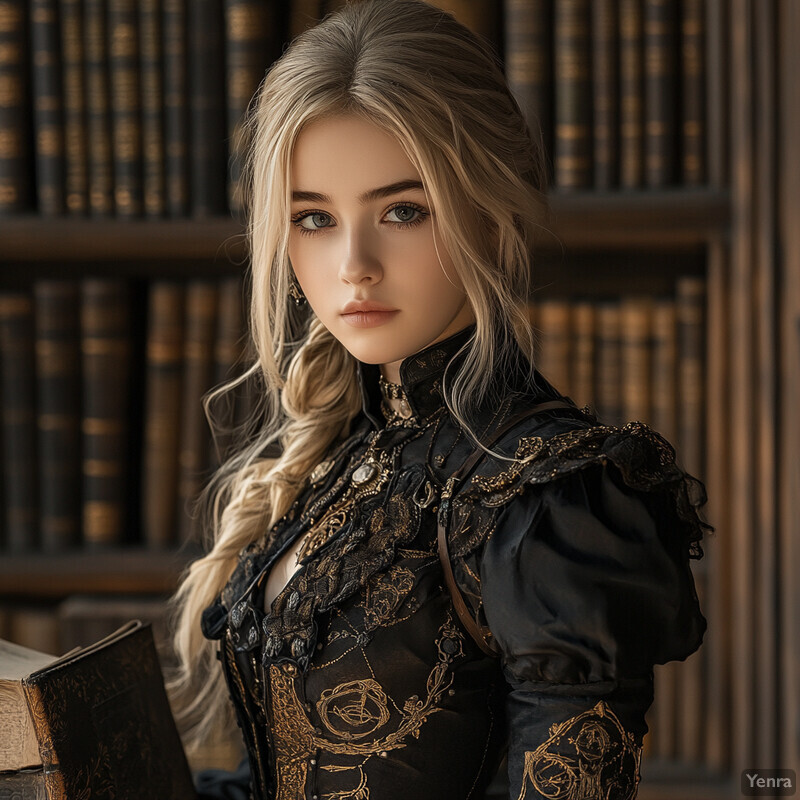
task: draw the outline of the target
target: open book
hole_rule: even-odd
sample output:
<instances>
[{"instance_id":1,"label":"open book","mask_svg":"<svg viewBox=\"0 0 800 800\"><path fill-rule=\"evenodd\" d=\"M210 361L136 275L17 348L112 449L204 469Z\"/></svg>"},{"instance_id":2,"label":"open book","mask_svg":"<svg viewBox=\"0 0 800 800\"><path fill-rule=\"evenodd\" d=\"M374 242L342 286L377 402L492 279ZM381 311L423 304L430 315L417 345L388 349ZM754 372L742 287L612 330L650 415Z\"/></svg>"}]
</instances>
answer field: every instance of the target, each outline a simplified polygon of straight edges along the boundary
<instances>
[{"instance_id":1,"label":"open book","mask_svg":"<svg viewBox=\"0 0 800 800\"><path fill-rule=\"evenodd\" d=\"M14 797L59 800L76 798L109 799L188 800L196 796L186 759L168 702L150 625L134 619L104 639L56 658L0 640L0 796L9 790Z\"/></svg>"}]
</instances>

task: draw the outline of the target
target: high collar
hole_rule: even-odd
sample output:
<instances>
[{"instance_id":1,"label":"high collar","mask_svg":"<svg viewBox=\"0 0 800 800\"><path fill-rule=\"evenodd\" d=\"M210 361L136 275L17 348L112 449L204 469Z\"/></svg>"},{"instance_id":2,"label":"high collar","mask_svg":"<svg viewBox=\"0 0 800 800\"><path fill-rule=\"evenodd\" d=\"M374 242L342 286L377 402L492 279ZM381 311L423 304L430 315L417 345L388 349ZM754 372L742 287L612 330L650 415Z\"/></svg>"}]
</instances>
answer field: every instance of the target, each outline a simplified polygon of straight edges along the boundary
<instances>
[{"instance_id":1,"label":"high collar","mask_svg":"<svg viewBox=\"0 0 800 800\"><path fill-rule=\"evenodd\" d=\"M404 359L399 368L401 385L406 396L414 418L422 420L427 418L444 404L442 393L442 378L446 368L474 333L476 325L472 324L445 339L435 343ZM386 424L380 410L381 396L379 386L380 366L358 361L357 372L362 398L362 410L374 427L381 428Z\"/></svg>"}]
</instances>

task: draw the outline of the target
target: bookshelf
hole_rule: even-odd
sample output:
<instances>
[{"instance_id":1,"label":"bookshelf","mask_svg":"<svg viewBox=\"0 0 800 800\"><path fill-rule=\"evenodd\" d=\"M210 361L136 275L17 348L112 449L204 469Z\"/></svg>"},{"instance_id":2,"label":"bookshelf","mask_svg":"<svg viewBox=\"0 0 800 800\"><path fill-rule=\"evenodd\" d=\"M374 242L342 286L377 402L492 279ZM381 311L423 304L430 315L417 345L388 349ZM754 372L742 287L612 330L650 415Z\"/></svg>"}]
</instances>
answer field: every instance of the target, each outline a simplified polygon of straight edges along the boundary
<instances>
[{"instance_id":1,"label":"bookshelf","mask_svg":"<svg viewBox=\"0 0 800 800\"><path fill-rule=\"evenodd\" d=\"M702 429L696 443L699 472L709 491L707 515L718 531L705 545L706 559L694 565L710 630L702 651L662 678L674 707L653 725L653 785L642 785L642 798L711 798L732 796L744 766L800 768L800 679L797 574L800 570L799 473L800 426L796 415L800 368L799 314L800 234L796 221L800 210L800 101L790 79L800 71L796 43L800 34L800 11L795 0L685 0L684 7L699 7L704 23L704 178L695 185L673 184L647 188L553 186L550 194L551 220L538 245L535 280L543 298L577 295L666 295L682 275L701 277L705 283ZM0 294L46 279L123 278L145 288L157 280L215 280L240 276L246 256L242 226L234 212L215 210L205 216L121 218L37 214L29 208L0 214ZM0 605L55 603L74 594L165 596L174 588L181 570L199 551L175 545L158 551L128 541L98 552L4 553L0 556ZM495 1L496 15L485 15L485 31L508 64L513 37L502 37L510 11L561 8L580 13L581 0ZM292 4L256 3L275 12L263 36L279 41L309 22L292 17ZM458 14L461 4L453 0L446 5ZM336 4L319 3L320 13Z\"/></svg>"}]
</instances>

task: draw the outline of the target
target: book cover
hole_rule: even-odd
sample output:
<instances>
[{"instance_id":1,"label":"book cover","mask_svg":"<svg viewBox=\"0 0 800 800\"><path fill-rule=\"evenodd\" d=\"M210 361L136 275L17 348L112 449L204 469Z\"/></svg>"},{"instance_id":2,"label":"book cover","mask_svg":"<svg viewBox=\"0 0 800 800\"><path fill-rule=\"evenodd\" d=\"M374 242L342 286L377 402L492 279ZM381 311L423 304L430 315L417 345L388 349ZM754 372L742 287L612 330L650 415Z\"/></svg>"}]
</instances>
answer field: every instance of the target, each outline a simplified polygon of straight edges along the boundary
<instances>
[{"instance_id":1,"label":"book cover","mask_svg":"<svg viewBox=\"0 0 800 800\"><path fill-rule=\"evenodd\" d=\"M187 22L186 0L163 0L163 57L165 176L166 206L167 216L174 218L188 215L189 203L188 141L189 137L188 102Z\"/></svg>"},{"instance_id":2,"label":"book cover","mask_svg":"<svg viewBox=\"0 0 800 800\"><path fill-rule=\"evenodd\" d=\"M168 702L150 625L132 620L104 639L56 659L21 678L21 685L36 737L49 800L90 797L94 800L118 800L148 798L187 800L196 796L187 762Z\"/></svg>"},{"instance_id":3,"label":"book cover","mask_svg":"<svg viewBox=\"0 0 800 800\"><path fill-rule=\"evenodd\" d=\"M165 209L164 127L163 113L164 101L162 87L162 0L139 0L138 6L140 63L142 159L142 182L143 208L145 216L152 218L162 217Z\"/></svg>"}]
</instances>

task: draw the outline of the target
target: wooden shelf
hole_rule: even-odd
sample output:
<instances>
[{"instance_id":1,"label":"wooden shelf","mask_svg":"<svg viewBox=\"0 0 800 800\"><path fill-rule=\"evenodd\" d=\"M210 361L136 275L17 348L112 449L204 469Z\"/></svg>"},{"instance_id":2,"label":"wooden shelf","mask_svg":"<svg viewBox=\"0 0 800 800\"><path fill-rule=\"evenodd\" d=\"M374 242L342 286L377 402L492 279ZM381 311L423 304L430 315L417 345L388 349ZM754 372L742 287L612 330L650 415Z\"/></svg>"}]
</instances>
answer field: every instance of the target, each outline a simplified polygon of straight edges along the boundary
<instances>
[{"instance_id":1,"label":"wooden shelf","mask_svg":"<svg viewBox=\"0 0 800 800\"><path fill-rule=\"evenodd\" d=\"M549 198L552 215L553 235L545 233L539 247L558 250L562 245L569 250L619 249L628 251L655 248L659 250L689 250L703 248L711 238L727 230L730 220L730 200L727 192L704 189L677 189L673 190L610 192L552 193Z\"/></svg>"},{"instance_id":2,"label":"wooden shelf","mask_svg":"<svg viewBox=\"0 0 800 800\"><path fill-rule=\"evenodd\" d=\"M0 218L0 239L3 243L2 263L114 263L115 274L119 274L119 262L171 261L176 264L201 261L214 261L231 264L241 263L246 254L243 226L229 217L175 220L127 220L60 217L10 216ZM651 248L679 250L702 248L711 236L727 228L729 221L729 198L727 193L705 189L677 189L660 191L554 193L549 196L552 212L551 231L543 234L538 245L543 250L558 251L563 247L569 250L608 249L632 250Z\"/></svg>"},{"instance_id":3,"label":"wooden shelf","mask_svg":"<svg viewBox=\"0 0 800 800\"><path fill-rule=\"evenodd\" d=\"M176 589L181 572L190 562L199 556L200 552L178 551L156 552L123 548L101 552L89 552L75 551L56 554L3 554L0 560L0 595L7 597L30 597L53 599L75 594L170 594Z\"/></svg>"}]
</instances>

